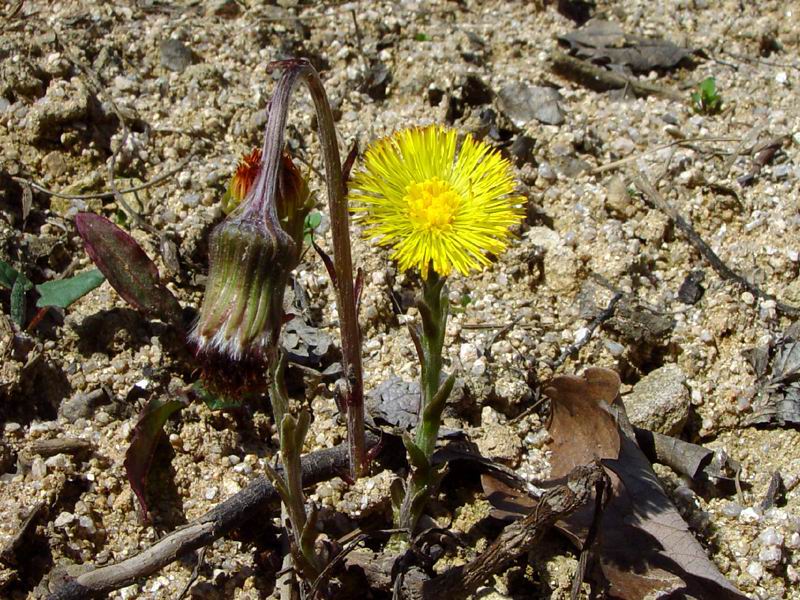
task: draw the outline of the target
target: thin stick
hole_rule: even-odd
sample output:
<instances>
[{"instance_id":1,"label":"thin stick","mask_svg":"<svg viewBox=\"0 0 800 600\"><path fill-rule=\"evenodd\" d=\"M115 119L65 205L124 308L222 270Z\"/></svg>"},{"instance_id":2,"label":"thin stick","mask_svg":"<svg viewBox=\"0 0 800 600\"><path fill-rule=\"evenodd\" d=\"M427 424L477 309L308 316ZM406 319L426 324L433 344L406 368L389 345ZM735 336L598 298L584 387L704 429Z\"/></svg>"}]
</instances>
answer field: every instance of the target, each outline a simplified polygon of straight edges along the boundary
<instances>
[{"instance_id":1,"label":"thin stick","mask_svg":"<svg viewBox=\"0 0 800 600\"><path fill-rule=\"evenodd\" d=\"M671 88L622 74L606 70L591 63L566 54L559 51L553 51L550 56L553 69L569 76L578 78L586 82L589 87L593 86L605 89L613 89L630 88L636 96L656 95L679 101L686 100L686 95Z\"/></svg>"},{"instance_id":2,"label":"thin stick","mask_svg":"<svg viewBox=\"0 0 800 600\"><path fill-rule=\"evenodd\" d=\"M47 600L79 600L106 595L112 591L130 585L143 578L153 574L188 553L208 545L255 517L263 519L271 504L279 500L277 491L265 477L258 477L244 489L218 505L201 517L182 528L169 533L147 549L118 563L91 570L64 584L49 596ZM309 454L302 458L303 484L307 486L326 480L345 471L349 463L348 447L345 443ZM380 437L367 432L367 446L371 448L379 443Z\"/></svg>"},{"instance_id":3,"label":"thin stick","mask_svg":"<svg viewBox=\"0 0 800 600\"><path fill-rule=\"evenodd\" d=\"M630 175L632 180L643 195L652 205L670 218L685 236L693 247L703 256L722 279L732 281L740 285L756 297L775 302L776 310L786 315L795 317L800 316L800 307L793 306L780 301L773 295L765 292L726 265L711 248L700 236L688 221L684 219L672 205L660 194L643 174L631 171Z\"/></svg>"},{"instance_id":4,"label":"thin stick","mask_svg":"<svg viewBox=\"0 0 800 600\"><path fill-rule=\"evenodd\" d=\"M38 191L54 197L71 200L77 200L98 199L114 197L114 191L108 191L83 194L67 194L51 190L32 180L14 176L11 176L12 180L21 183L27 184ZM141 184L120 190L119 194L127 194L143 190L160 184L182 170L194 156L194 152L192 150L178 166L152 179Z\"/></svg>"},{"instance_id":5,"label":"thin stick","mask_svg":"<svg viewBox=\"0 0 800 600\"><path fill-rule=\"evenodd\" d=\"M422 583L421 590L402 590L400 595L404 598L446 598L450 600L460 600L468 597L495 574L500 572L519 556L530 550L547 530L558 520L570 514L590 500L594 491L606 479L602 467L598 464L576 467L568 476L568 483L546 491L539 499L536 507L522 519L505 528L499 537L481 554L466 565L453 568L442 575Z\"/></svg>"},{"instance_id":6,"label":"thin stick","mask_svg":"<svg viewBox=\"0 0 800 600\"><path fill-rule=\"evenodd\" d=\"M594 317L587 328L589 332L582 339L564 348L557 359L550 363L551 368L555 370L562 365L571 354L577 352L587 344L592 337L595 330L603 323L613 316L617 305L624 295L620 292L616 292L611 299L607 307Z\"/></svg>"},{"instance_id":7,"label":"thin stick","mask_svg":"<svg viewBox=\"0 0 800 600\"><path fill-rule=\"evenodd\" d=\"M677 146L688 146L693 143L718 142L740 142L741 138L721 137L696 137L694 138L685 138L647 150L643 152L617 160L595 168L590 171L591 174L597 174L616 169L644 157L657 152Z\"/></svg>"}]
</instances>

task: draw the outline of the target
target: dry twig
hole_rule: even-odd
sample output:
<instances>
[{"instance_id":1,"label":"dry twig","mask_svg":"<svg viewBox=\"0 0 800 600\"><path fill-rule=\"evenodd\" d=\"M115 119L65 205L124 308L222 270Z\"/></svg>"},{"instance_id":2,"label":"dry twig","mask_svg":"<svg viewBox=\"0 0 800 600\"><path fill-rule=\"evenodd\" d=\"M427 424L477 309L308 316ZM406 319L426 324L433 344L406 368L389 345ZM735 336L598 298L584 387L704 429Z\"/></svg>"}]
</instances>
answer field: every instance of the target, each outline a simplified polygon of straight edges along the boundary
<instances>
[{"instance_id":1,"label":"dry twig","mask_svg":"<svg viewBox=\"0 0 800 600\"><path fill-rule=\"evenodd\" d=\"M800 315L800 307L793 306L780 301L773 295L765 292L726 265L700 236L688 221L660 194L643 174L631 171L630 176L637 187L646 199L656 208L670 218L686 237L692 246L706 259L721 278L732 281L740 285L756 297L765 300L774 301L776 310L788 316L796 317Z\"/></svg>"},{"instance_id":2,"label":"dry twig","mask_svg":"<svg viewBox=\"0 0 800 600\"><path fill-rule=\"evenodd\" d=\"M579 59L559 51L553 51L550 56L553 70L584 82L589 87L604 89L629 89L637 96L658 95L672 100L685 101L686 95L672 88L634 77L610 71L584 60Z\"/></svg>"},{"instance_id":3,"label":"dry twig","mask_svg":"<svg viewBox=\"0 0 800 600\"><path fill-rule=\"evenodd\" d=\"M271 503L279 501L277 491L265 477L258 477L243 490L223 502L195 521L165 536L145 550L118 563L94 569L63 585L49 596L49 600L78 600L107 595L110 591L124 587L152 574L186 554L210 544L258 515L263 515ZM302 459L304 485L311 485L328 479L348 470L348 453L346 443L309 454ZM368 431L366 439L368 449L378 444L380 438Z\"/></svg>"}]
</instances>

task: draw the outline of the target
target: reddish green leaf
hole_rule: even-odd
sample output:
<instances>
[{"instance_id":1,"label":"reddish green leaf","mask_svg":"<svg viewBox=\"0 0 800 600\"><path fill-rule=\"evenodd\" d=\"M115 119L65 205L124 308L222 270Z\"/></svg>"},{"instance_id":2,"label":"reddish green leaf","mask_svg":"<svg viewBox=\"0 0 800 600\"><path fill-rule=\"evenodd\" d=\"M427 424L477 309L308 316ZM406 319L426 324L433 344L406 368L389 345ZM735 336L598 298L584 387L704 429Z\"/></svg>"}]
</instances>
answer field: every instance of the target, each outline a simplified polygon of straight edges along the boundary
<instances>
[{"instance_id":1,"label":"reddish green leaf","mask_svg":"<svg viewBox=\"0 0 800 600\"><path fill-rule=\"evenodd\" d=\"M145 494L147 477L159 439L163 433L163 426L169 417L178 410L184 407L184 403L179 400L162 400L154 397L148 404L140 416L134 431L133 438L129 447L126 452L124 464L129 482L140 503L142 516L145 520L148 512Z\"/></svg>"},{"instance_id":2,"label":"reddish green leaf","mask_svg":"<svg viewBox=\"0 0 800 600\"><path fill-rule=\"evenodd\" d=\"M77 229L84 241L87 253L115 290L130 304L139 310L167 321L178 321L181 311L180 306L175 298L165 286L161 284L157 267L130 235L104 217L91 213L79 213L75 220Z\"/></svg>"}]
</instances>

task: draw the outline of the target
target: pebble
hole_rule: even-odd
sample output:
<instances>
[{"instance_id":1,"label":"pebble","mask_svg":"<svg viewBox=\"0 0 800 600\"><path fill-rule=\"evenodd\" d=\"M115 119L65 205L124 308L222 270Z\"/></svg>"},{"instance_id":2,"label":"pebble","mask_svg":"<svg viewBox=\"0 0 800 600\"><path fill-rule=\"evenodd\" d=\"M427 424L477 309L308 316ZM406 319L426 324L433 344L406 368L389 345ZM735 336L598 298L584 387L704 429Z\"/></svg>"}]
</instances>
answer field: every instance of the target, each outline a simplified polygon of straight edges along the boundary
<instances>
[{"instance_id":1,"label":"pebble","mask_svg":"<svg viewBox=\"0 0 800 600\"><path fill-rule=\"evenodd\" d=\"M463 365L470 365L474 363L477 359L479 354L477 348L474 344L468 342L461 345L459 352L459 357Z\"/></svg>"},{"instance_id":2,"label":"pebble","mask_svg":"<svg viewBox=\"0 0 800 600\"><path fill-rule=\"evenodd\" d=\"M686 385L686 378L682 370L676 364L668 364L643 377L634 387L631 393L623 398L624 404L632 424L663 434L673 436L680 434L688 418L691 401L690 393Z\"/></svg>"},{"instance_id":3,"label":"pebble","mask_svg":"<svg viewBox=\"0 0 800 600\"><path fill-rule=\"evenodd\" d=\"M782 551L780 547L774 546L768 546L761 549L758 554L758 559L766 568L773 569L781 564L782 556Z\"/></svg>"},{"instance_id":4,"label":"pebble","mask_svg":"<svg viewBox=\"0 0 800 600\"><path fill-rule=\"evenodd\" d=\"M726 517L733 518L739 517L743 509L741 505L736 502L726 502L723 506L721 511Z\"/></svg>"},{"instance_id":5,"label":"pebble","mask_svg":"<svg viewBox=\"0 0 800 600\"><path fill-rule=\"evenodd\" d=\"M531 121L535 120L548 125L561 125L564 121L564 114L561 106L562 98L559 92L553 88L538 86L533 86L523 83L516 83L503 87L498 93L499 105L500 109L512 122L516 127L525 128Z\"/></svg>"},{"instance_id":6,"label":"pebble","mask_svg":"<svg viewBox=\"0 0 800 600\"><path fill-rule=\"evenodd\" d=\"M747 568L747 572L755 581L759 581L764 575L764 568L762 564L758 562L751 562Z\"/></svg>"},{"instance_id":7,"label":"pebble","mask_svg":"<svg viewBox=\"0 0 800 600\"><path fill-rule=\"evenodd\" d=\"M741 511L739 518L742 521L746 523L756 523L762 520L762 515L753 507L748 507Z\"/></svg>"},{"instance_id":8,"label":"pebble","mask_svg":"<svg viewBox=\"0 0 800 600\"><path fill-rule=\"evenodd\" d=\"M180 41L175 39L170 38L162 41L160 47L160 61L162 66L172 71L180 73L184 71L188 66L192 64L192 51Z\"/></svg>"},{"instance_id":9,"label":"pebble","mask_svg":"<svg viewBox=\"0 0 800 600\"><path fill-rule=\"evenodd\" d=\"M773 527L768 527L759 534L759 540L763 546L783 546L784 536Z\"/></svg>"},{"instance_id":10,"label":"pebble","mask_svg":"<svg viewBox=\"0 0 800 600\"><path fill-rule=\"evenodd\" d=\"M486 371L486 361L484 357L479 357L473 364L470 370L470 374L475 377L481 377Z\"/></svg>"},{"instance_id":11,"label":"pebble","mask_svg":"<svg viewBox=\"0 0 800 600\"><path fill-rule=\"evenodd\" d=\"M69 512L61 512L56 518L53 522L53 525L58 528L62 528L67 526L75 521L75 515Z\"/></svg>"},{"instance_id":12,"label":"pebble","mask_svg":"<svg viewBox=\"0 0 800 600\"><path fill-rule=\"evenodd\" d=\"M205 491L204 496L206 500L212 500L216 497L218 493L218 489L215 485L211 487L207 487Z\"/></svg>"}]
</instances>

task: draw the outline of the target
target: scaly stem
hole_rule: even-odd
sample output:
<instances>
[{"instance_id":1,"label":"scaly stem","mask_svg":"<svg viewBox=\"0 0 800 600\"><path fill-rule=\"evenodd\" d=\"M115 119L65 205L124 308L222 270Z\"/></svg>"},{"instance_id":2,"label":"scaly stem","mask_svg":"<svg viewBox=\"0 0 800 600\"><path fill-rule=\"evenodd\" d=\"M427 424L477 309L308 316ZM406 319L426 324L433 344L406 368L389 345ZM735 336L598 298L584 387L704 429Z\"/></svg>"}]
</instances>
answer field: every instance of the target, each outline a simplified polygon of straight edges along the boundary
<instances>
[{"instance_id":1,"label":"scaly stem","mask_svg":"<svg viewBox=\"0 0 800 600\"><path fill-rule=\"evenodd\" d=\"M333 118L328 99L317 72L306 59L294 59L273 63L269 68L284 68L283 78L276 90L291 90L300 78L306 83L315 106L325 166L336 278L337 306L340 324L343 369L345 376L345 388L344 392L350 457L350 474L353 479L360 477L366 470L363 389L363 376L361 358L361 340L356 309L349 229L349 218L337 138Z\"/></svg>"},{"instance_id":2,"label":"scaly stem","mask_svg":"<svg viewBox=\"0 0 800 600\"><path fill-rule=\"evenodd\" d=\"M303 409L297 417L289 412L289 399L285 387L284 374L286 362L285 354L281 352L279 357L274 352L271 356L270 375L270 399L278 428L281 459L284 469L283 477L270 468L266 469L282 500L288 514L294 546L296 550L295 558L298 567L306 579L313 581L324 567L315 551L314 544L316 534L314 518L309 519L306 511L302 480L301 455L310 422L309 413Z\"/></svg>"},{"instance_id":3,"label":"scaly stem","mask_svg":"<svg viewBox=\"0 0 800 600\"><path fill-rule=\"evenodd\" d=\"M443 409L454 384L454 375L450 376L441 384L442 366L442 353L449 309L445 279L431 269L423 284L423 294L418 304L422 325L421 329L412 329L412 336L418 351L421 367L421 399L415 440L404 439L412 469L397 517L399 527L412 535L428 500L438 486L439 474L430 463L438 436Z\"/></svg>"},{"instance_id":4,"label":"scaly stem","mask_svg":"<svg viewBox=\"0 0 800 600\"><path fill-rule=\"evenodd\" d=\"M432 404L439 389L442 369L442 352L449 308L449 304L445 288L445 279L431 269L428 276L423 283L423 296L418 306L422 320L421 346L423 352L421 370L421 394L420 417L416 433L416 443L428 459L432 456L437 439L444 403L439 407L434 407L433 414L426 418L426 412Z\"/></svg>"}]
</instances>

